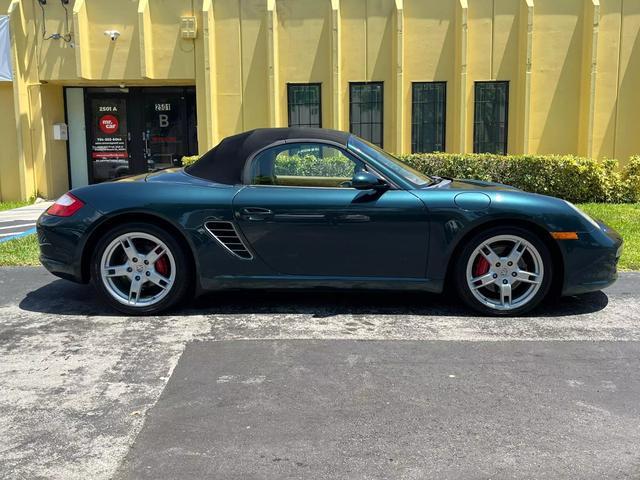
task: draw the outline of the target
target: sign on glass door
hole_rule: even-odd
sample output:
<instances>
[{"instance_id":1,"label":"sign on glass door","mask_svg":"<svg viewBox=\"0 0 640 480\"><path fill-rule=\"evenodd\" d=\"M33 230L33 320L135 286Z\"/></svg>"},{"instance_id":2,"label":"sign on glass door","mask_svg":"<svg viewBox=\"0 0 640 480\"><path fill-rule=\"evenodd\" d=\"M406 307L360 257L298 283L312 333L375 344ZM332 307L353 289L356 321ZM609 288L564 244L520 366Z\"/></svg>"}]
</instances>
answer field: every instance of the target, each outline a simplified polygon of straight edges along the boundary
<instances>
[{"instance_id":1,"label":"sign on glass door","mask_svg":"<svg viewBox=\"0 0 640 480\"><path fill-rule=\"evenodd\" d=\"M126 102L124 98L94 98L91 101L92 128L91 133L90 148L92 163L93 180L98 182L124 176L129 174L128 132L127 127Z\"/></svg>"}]
</instances>

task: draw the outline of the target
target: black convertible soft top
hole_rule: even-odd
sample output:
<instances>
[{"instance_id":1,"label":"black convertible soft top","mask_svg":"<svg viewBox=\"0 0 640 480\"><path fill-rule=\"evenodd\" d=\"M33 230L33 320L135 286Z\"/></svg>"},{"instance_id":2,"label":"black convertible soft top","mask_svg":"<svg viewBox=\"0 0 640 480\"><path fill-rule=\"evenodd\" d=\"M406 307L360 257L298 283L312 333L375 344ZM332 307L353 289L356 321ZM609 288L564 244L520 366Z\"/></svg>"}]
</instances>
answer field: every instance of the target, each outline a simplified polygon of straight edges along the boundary
<instances>
[{"instance_id":1,"label":"black convertible soft top","mask_svg":"<svg viewBox=\"0 0 640 480\"><path fill-rule=\"evenodd\" d=\"M218 183L229 184L237 184L242 183L242 175L246 160L256 152L267 146L279 141L288 140L317 140L333 142L345 147L351 134L347 132L316 128L297 128L262 128L249 131L225 138L216 146L205 154L192 165L185 169L189 174L201 178Z\"/></svg>"}]
</instances>

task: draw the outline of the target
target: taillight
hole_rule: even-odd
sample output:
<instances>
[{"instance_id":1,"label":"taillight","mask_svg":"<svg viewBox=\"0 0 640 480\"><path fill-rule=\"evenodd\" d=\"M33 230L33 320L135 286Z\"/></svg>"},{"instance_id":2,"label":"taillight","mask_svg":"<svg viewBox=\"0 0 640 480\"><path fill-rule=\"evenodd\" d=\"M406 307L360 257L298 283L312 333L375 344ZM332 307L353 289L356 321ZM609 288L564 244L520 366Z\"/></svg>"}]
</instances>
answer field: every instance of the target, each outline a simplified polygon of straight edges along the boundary
<instances>
[{"instance_id":1,"label":"taillight","mask_svg":"<svg viewBox=\"0 0 640 480\"><path fill-rule=\"evenodd\" d=\"M81 208L84 206L84 203L76 197L70 193L66 193L56 200L56 202L46 211L49 215L65 217L71 216Z\"/></svg>"}]
</instances>

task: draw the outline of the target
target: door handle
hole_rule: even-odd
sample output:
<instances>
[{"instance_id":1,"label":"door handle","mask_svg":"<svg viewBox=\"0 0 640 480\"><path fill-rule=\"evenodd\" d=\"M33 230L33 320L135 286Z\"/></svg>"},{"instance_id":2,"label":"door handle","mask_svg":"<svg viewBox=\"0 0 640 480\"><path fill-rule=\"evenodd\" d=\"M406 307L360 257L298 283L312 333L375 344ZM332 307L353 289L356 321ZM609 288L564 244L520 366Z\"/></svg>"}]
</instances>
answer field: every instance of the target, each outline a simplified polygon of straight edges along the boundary
<instances>
[{"instance_id":1,"label":"door handle","mask_svg":"<svg viewBox=\"0 0 640 480\"><path fill-rule=\"evenodd\" d=\"M245 207L240 210L240 218L250 221L262 221L273 216L273 212L269 209L260 207Z\"/></svg>"}]
</instances>

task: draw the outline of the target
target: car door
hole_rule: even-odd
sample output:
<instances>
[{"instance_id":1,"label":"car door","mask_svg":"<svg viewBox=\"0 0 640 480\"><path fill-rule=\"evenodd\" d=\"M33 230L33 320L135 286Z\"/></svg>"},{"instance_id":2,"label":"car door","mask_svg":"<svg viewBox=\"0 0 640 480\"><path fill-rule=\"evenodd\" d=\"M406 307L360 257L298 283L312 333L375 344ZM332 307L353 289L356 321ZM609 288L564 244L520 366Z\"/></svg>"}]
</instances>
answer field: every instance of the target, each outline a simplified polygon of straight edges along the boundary
<instances>
[{"instance_id":1,"label":"car door","mask_svg":"<svg viewBox=\"0 0 640 480\"><path fill-rule=\"evenodd\" d=\"M236 195L233 202L234 214L238 225L254 252L274 270L282 274L308 276L420 278L425 276L428 237L428 219L424 204L410 192L392 188L382 193L352 189L349 181L357 170L368 169L367 165L336 145L308 142L282 144L268 148L257 155L248 167L245 175L247 186Z\"/></svg>"}]
</instances>

